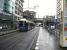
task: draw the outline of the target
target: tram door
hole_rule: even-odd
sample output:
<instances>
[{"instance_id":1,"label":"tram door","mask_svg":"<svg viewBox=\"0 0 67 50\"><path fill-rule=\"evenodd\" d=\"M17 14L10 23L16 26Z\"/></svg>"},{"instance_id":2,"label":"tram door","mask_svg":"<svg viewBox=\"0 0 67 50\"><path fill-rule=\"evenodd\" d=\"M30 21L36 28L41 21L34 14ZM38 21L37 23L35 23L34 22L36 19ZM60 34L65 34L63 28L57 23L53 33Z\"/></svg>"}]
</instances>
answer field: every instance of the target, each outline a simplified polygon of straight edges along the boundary
<instances>
[{"instance_id":1,"label":"tram door","mask_svg":"<svg viewBox=\"0 0 67 50\"><path fill-rule=\"evenodd\" d=\"M67 0L62 0L62 5L61 18L61 22L62 26L61 24L61 30L62 28L60 35L60 45L63 47L67 47Z\"/></svg>"}]
</instances>

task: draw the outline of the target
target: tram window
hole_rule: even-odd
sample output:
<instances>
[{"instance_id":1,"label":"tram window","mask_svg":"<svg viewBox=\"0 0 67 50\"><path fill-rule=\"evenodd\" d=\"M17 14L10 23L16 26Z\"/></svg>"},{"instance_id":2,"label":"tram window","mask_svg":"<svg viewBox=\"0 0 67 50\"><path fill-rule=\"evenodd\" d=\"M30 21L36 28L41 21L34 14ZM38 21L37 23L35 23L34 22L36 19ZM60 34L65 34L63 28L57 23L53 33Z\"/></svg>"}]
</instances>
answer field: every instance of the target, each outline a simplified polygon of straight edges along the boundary
<instances>
[{"instance_id":1,"label":"tram window","mask_svg":"<svg viewBox=\"0 0 67 50\"><path fill-rule=\"evenodd\" d=\"M22 26L23 24L23 22L20 22L19 25Z\"/></svg>"}]
</instances>

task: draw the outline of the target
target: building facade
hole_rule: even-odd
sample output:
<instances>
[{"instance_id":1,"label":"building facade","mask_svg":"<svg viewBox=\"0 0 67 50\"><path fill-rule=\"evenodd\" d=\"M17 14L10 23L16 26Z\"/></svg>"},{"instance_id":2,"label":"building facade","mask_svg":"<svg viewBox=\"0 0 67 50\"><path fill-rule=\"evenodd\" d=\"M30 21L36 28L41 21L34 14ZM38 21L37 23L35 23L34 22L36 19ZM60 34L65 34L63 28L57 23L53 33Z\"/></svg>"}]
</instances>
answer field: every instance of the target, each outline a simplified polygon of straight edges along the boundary
<instances>
[{"instance_id":1,"label":"building facade","mask_svg":"<svg viewBox=\"0 0 67 50\"><path fill-rule=\"evenodd\" d=\"M26 10L25 12L24 10L23 17L24 18L25 18L29 20L33 21L36 15L36 12L32 11L30 11Z\"/></svg>"},{"instance_id":2,"label":"building facade","mask_svg":"<svg viewBox=\"0 0 67 50\"><path fill-rule=\"evenodd\" d=\"M21 0L0 0L0 27L6 28L6 27L10 29L14 29L18 27L17 26L18 22L17 21L21 19L22 17L23 19L23 2L25 1Z\"/></svg>"},{"instance_id":3,"label":"building facade","mask_svg":"<svg viewBox=\"0 0 67 50\"><path fill-rule=\"evenodd\" d=\"M13 27L13 23L14 21L12 20L15 20L15 15L14 17L15 11L15 0L0 0L0 27L2 27L4 29L12 29Z\"/></svg>"},{"instance_id":4,"label":"building facade","mask_svg":"<svg viewBox=\"0 0 67 50\"><path fill-rule=\"evenodd\" d=\"M15 0L0 0L0 10L1 12L5 12L9 14L11 13L15 14Z\"/></svg>"},{"instance_id":5,"label":"building facade","mask_svg":"<svg viewBox=\"0 0 67 50\"><path fill-rule=\"evenodd\" d=\"M22 17L23 19L23 2L25 1L21 0L16 0L15 3L15 14L17 17L17 21L21 19Z\"/></svg>"},{"instance_id":6,"label":"building facade","mask_svg":"<svg viewBox=\"0 0 67 50\"><path fill-rule=\"evenodd\" d=\"M12 13L15 14L15 0L4 0L4 4L3 11L8 13Z\"/></svg>"}]
</instances>

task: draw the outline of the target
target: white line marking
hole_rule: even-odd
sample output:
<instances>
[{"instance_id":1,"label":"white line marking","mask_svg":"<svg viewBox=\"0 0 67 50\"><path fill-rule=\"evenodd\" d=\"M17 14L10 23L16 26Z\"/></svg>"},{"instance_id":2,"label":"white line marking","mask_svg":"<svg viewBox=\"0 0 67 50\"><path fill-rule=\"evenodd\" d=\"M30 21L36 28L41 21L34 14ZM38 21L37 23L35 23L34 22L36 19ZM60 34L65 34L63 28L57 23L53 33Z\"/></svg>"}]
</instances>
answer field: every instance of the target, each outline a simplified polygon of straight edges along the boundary
<instances>
[{"instance_id":1,"label":"white line marking","mask_svg":"<svg viewBox=\"0 0 67 50\"><path fill-rule=\"evenodd\" d=\"M39 41L36 42L39 43Z\"/></svg>"},{"instance_id":2,"label":"white line marking","mask_svg":"<svg viewBox=\"0 0 67 50\"><path fill-rule=\"evenodd\" d=\"M38 50L39 48L40 47L35 47L35 50Z\"/></svg>"},{"instance_id":3,"label":"white line marking","mask_svg":"<svg viewBox=\"0 0 67 50\"><path fill-rule=\"evenodd\" d=\"M36 45L39 45L39 43L36 43Z\"/></svg>"}]
</instances>

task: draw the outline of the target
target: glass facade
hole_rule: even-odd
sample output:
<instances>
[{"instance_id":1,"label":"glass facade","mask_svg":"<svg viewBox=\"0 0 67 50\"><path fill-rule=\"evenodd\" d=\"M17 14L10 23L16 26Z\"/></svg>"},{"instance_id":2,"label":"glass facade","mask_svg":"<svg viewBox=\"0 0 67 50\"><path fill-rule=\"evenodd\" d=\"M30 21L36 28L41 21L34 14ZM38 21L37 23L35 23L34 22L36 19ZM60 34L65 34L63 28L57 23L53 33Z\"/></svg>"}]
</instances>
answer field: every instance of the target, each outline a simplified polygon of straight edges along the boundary
<instances>
[{"instance_id":1,"label":"glass facade","mask_svg":"<svg viewBox=\"0 0 67 50\"><path fill-rule=\"evenodd\" d=\"M15 0L4 0L4 9L3 10L8 13L13 13L14 15L15 11Z\"/></svg>"},{"instance_id":2,"label":"glass facade","mask_svg":"<svg viewBox=\"0 0 67 50\"><path fill-rule=\"evenodd\" d=\"M1 18L0 23L1 28L2 27L6 27L7 25L7 29L6 30L10 29L14 29L15 27L15 22L12 22L16 20L16 17L14 16L15 12L15 0L0 0L0 11L4 13L2 14L4 15L0 15L0 20ZM1 10L2 8L2 11ZM12 16L12 14L13 14L13 15ZM4 30L4 29L3 28L3 30Z\"/></svg>"},{"instance_id":3,"label":"glass facade","mask_svg":"<svg viewBox=\"0 0 67 50\"><path fill-rule=\"evenodd\" d=\"M0 0L0 11L2 11L4 6L4 0Z\"/></svg>"}]
</instances>

